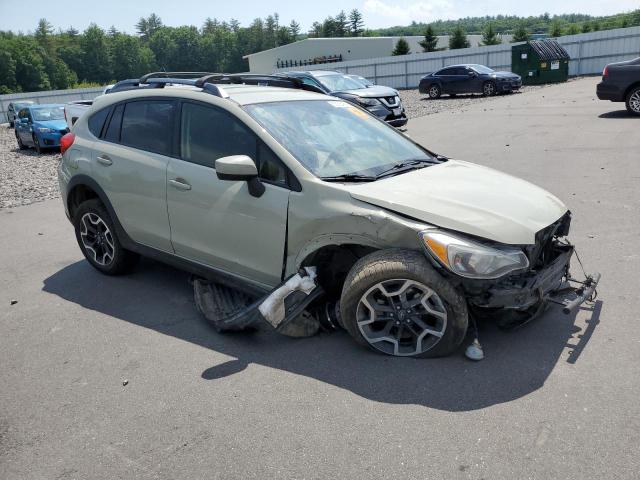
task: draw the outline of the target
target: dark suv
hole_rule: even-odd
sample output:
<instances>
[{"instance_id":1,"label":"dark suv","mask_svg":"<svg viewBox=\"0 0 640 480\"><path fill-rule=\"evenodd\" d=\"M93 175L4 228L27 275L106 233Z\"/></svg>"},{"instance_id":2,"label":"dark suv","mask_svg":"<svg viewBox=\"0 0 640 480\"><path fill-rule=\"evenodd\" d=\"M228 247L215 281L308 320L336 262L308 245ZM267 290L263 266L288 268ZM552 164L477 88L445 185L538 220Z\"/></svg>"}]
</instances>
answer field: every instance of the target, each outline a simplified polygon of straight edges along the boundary
<instances>
[{"instance_id":1,"label":"dark suv","mask_svg":"<svg viewBox=\"0 0 640 480\"><path fill-rule=\"evenodd\" d=\"M625 102L627 110L632 114L636 115L640 115L640 56L636 59L624 62L608 64L604 69L601 82L597 86L597 95L600 100L609 100L615 102Z\"/></svg>"},{"instance_id":2,"label":"dark suv","mask_svg":"<svg viewBox=\"0 0 640 480\"><path fill-rule=\"evenodd\" d=\"M336 71L314 70L316 71L299 71L283 72L277 75L300 78L302 82L315 88L320 92L341 98L364 108L374 115L395 127L401 127L407 124L408 120L397 90L389 87L376 85L368 87L361 82L349 76Z\"/></svg>"}]
</instances>

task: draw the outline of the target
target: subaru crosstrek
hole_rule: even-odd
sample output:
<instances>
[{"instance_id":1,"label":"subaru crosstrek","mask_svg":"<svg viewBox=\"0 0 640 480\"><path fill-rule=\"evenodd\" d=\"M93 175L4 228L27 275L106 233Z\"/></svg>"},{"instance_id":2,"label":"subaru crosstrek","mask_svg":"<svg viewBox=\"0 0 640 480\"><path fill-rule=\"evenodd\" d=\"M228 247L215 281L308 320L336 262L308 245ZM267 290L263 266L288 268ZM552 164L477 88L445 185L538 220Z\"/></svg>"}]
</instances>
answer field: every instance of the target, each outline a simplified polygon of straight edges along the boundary
<instances>
[{"instance_id":1,"label":"subaru crosstrek","mask_svg":"<svg viewBox=\"0 0 640 480\"><path fill-rule=\"evenodd\" d=\"M259 308L265 318L273 317L280 293L290 288L310 293L318 283L324 292L323 303L337 305L337 321L360 343L386 354L401 356L431 356L449 354L462 342L469 324L481 313L518 322L538 316L568 278L573 247L566 239L571 218L566 206L555 196L527 182L488 168L436 155L361 108L337 98L297 89L252 85L219 85L209 78L181 81L181 89L167 84L179 80L146 78L139 87L99 97L63 140L59 179L65 210L74 227L77 241L89 264L109 276L129 271L139 254L164 261L213 282L271 300ZM592 295L598 278L589 280L565 308L571 309Z\"/></svg>"}]
</instances>

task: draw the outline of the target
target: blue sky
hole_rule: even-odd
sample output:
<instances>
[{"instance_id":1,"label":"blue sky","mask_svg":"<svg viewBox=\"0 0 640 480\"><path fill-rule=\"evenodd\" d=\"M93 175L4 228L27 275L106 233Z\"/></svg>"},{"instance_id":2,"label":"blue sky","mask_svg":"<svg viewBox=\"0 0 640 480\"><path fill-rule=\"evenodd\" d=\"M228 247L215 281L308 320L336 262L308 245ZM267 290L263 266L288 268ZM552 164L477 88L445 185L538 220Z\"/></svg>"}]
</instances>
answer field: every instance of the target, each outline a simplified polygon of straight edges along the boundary
<instances>
[{"instance_id":1,"label":"blue sky","mask_svg":"<svg viewBox=\"0 0 640 480\"><path fill-rule=\"evenodd\" d=\"M469 16L495 15L499 14L536 15L546 12L553 14L566 13L586 13L594 15L606 15L640 8L640 0L538 0L522 1L486 0L328 0L315 1L303 0L292 1L272 0L154 0L58 0L0 0L0 30L28 31L34 29L38 19L45 16L56 28L66 29L71 25L82 31L92 21L105 28L113 25L120 30L134 32L134 25L138 18L154 12L160 16L165 24L173 26L188 24L200 25L207 16L223 19L236 18L245 26L255 18L278 12L282 23L287 24L293 19L297 20L306 32L314 20L321 20L342 10L348 11L356 7L363 12L366 26L372 28L408 24L413 20L426 22L441 19L454 19Z\"/></svg>"}]
</instances>

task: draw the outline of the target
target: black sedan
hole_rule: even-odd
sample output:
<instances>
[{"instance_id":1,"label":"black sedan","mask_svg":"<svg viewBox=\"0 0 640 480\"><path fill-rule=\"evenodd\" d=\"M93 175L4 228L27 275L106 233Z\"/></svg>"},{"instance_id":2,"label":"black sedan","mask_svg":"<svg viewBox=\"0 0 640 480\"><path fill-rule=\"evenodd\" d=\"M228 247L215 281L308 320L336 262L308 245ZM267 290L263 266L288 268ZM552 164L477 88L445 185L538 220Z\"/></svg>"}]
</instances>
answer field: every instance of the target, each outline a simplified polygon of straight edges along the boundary
<instances>
[{"instance_id":1,"label":"black sedan","mask_svg":"<svg viewBox=\"0 0 640 480\"><path fill-rule=\"evenodd\" d=\"M623 62L608 64L604 69L601 82L597 85L597 95L600 100L609 100L615 102L625 102L628 112L634 115L640 115L640 57L633 60Z\"/></svg>"},{"instance_id":2,"label":"black sedan","mask_svg":"<svg viewBox=\"0 0 640 480\"><path fill-rule=\"evenodd\" d=\"M478 93L489 96L504 92L511 92L519 89L522 85L522 80L520 76L511 72L495 71L488 67L475 64L462 64L449 66L422 77L419 86L420 93L427 94L433 99L438 98L443 94L448 94L453 96L457 94Z\"/></svg>"}]
</instances>

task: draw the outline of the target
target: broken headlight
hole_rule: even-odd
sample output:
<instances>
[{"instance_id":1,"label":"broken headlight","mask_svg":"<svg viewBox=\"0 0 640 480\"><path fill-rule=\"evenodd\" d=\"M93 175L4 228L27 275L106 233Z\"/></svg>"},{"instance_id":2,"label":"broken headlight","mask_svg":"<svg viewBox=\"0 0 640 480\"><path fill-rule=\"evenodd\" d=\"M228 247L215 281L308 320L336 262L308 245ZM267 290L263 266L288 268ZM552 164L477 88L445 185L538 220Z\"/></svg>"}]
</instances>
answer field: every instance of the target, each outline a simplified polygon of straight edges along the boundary
<instances>
[{"instance_id":1,"label":"broken headlight","mask_svg":"<svg viewBox=\"0 0 640 480\"><path fill-rule=\"evenodd\" d=\"M514 247L492 247L437 230L428 230L420 233L420 237L427 250L442 264L454 273L463 277L477 279L492 279L500 277L517 270L525 269L530 265L527 257L522 250Z\"/></svg>"}]
</instances>

